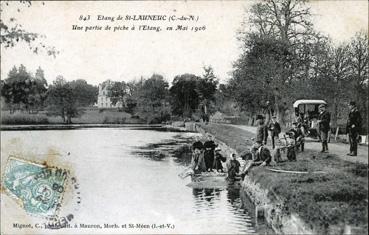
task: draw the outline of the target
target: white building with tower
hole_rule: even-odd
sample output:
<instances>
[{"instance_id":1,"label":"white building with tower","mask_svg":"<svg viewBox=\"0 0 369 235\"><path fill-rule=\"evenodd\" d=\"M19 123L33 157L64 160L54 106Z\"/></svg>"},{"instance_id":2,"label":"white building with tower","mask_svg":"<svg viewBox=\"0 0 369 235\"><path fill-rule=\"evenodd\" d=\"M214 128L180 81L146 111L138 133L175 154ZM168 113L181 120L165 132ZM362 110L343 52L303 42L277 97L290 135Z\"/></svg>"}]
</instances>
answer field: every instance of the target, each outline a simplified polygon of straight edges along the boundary
<instances>
[{"instance_id":1,"label":"white building with tower","mask_svg":"<svg viewBox=\"0 0 369 235\"><path fill-rule=\"evenodd\" d=\"M115 105L112 104L111 99L108 95L111 87L112 87L113 83L112 81L108 80L98 85L99 90L97 102L97 107L100 108L119 108L123 107L123 106L122 102L118 101Z\"/></svg>"}]
</instances>

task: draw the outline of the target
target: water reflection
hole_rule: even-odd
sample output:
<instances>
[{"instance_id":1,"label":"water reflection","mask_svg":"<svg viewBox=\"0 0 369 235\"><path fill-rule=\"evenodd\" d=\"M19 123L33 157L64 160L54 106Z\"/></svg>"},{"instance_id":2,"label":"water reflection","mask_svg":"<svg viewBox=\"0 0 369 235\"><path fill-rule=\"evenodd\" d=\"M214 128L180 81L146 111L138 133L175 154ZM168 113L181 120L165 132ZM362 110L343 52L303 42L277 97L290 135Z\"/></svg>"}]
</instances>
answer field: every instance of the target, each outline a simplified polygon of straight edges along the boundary
<instances>
[{"instance_id":1,"label":"water reflection","mask_svg":"<svg viewBox=\"0 0 369 235\"><path fill-rule=\"evenodd\" d=\"M51 149L61 152L71 152L70 156L58 159L73 167L80 184L80 191L83 196L83 206L75 215L75 221L88 224L119 223L131 222L136 223L171 223L176 225L176 231L169 230L157 231L163 233L201 233L242 234L255 232L250 215L242 207L239 188L218 189L220 188L193 189L186 186L191 179L182 179L177 175L185 169L184 163L177 163L167 153L161 161L151 161L134 151L154 143L163 142L171 143L165 151L170 152L178 137L178 133L138 130L102 129L65 130L61 131L1 132L1 156L7 156L20 146L21 156L38 156L37 162L45 160L37 153L46 153ZM105 230L101 233L153 233L153 230ZM70 229L69 234L87 233L86 231L79 229ZM13 221L17 218L15 214L11 214L8 218ZM184 133L182 137L184 139L190 136ZM160 146L160 152L165 147ZM103 204L95 202L107 202ZM90 176L94 176L92 181Z\"/></svg>"},{"instance_id":2,"label":"water reflection","mask_svg":"<svg viewBox=\"0 0 369 235\"><path fill-rule=\"evenodd\" d=\"M206 218L210 225L211 223L215 230L225 228L217 228L221 224L227 224L227 228L229 233L235 232L240 233L255 233L253 221L247 210L243 208L240 196L240 187L228 187L227 189L211 188L193 188L192 192L194 199L194 203L193 207L194 211L194 216L201 220Z\"/></svg>"}]
</instances>

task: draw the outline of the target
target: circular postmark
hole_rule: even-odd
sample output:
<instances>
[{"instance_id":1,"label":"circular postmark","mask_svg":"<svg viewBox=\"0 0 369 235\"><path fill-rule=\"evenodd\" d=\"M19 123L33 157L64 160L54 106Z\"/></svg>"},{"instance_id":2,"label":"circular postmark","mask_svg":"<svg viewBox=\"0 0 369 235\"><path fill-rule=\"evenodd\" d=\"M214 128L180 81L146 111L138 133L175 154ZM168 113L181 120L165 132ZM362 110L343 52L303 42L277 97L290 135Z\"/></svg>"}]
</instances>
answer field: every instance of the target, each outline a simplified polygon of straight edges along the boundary
<instances>
[{"instance_id":1,"label":"circular postmark","mask_svg":"<svg viewBox=\"0 0 369 235\"><path fill-rule=\"evenodd\" d=\"M22 206L26 213L35 216L40 217L45 219L44 227L48 229L58 229L68 227L70 222L74 217L73 213L67 213L64 209L62 214L62 207L69 203L74 203L74 210L78 210L81 202L80 192L78 190L79 186L76 177L72 176L69 170L48 166L44 164L40 164L13 157L9 157L4 173L3 184L6 192Z\"/></svg>"}]
</instances>

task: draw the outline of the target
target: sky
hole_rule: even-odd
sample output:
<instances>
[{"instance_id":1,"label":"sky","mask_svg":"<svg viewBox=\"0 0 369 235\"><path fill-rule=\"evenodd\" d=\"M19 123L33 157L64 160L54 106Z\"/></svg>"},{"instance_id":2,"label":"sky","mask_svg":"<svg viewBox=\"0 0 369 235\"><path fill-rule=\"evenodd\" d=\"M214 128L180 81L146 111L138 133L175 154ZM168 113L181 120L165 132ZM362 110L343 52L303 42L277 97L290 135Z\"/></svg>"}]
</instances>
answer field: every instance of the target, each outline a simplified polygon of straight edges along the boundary
<instances>
[{"instance_id":1,"label":"sky","mask_svg":"<svg viewBox=\"0 0 369 235\"><path fill-rule=\"evenodd\" d=\"M1 47L1 79L5 79L10 69L23 63L30 72L34 73L39 66L44 70L46 79L50 83L60 74L67 80L84 79L90 83L96 85L108 79L116 81L127 81L142 77L148 77L155 73L162 74L167 81L171 82L175 76L185 73L203 74L203 67L209 65L213 67L216 76L223 82L229 80L232 69L232 63L241 55L240 44L236 39L237 33L241 26L241 22L247 17L247 11L254 1L155 1L151 2L135 1L124 2L110 1L95 1L83 2L61 1L51 2L45 1L45 6L40 2L34 2L31 7L21 6L21 12L17 11L19 4L14 2L4 9L0 17L4 20L14 17L26 30L47 36L43 41L47 45L55 46L61 53L54 58L43 53L33 54L24 43L18 43L15 47L8 49ZM356 0L354 1L313 1L309 3L313 17L313 21L316 29L330 36L336 45L350 39L357 31L368 30L368 0ZM72 29L72 25L91 26L100 26L104 27L108 24L113 27L118 26L160 25L163 29L169 26L184 25L206 27L204 31L164 31L159 32L151 31L112 31L98 30L85 32ZM199 19L195 22L165 21L160 22L114 21L97 20L97 15L111 16L126 15L148 15L151 14L173 16L192 15ZM90 15L90 20L84 21L78 20L81 15L85 16Z\"/></svg>"}]
</instances>

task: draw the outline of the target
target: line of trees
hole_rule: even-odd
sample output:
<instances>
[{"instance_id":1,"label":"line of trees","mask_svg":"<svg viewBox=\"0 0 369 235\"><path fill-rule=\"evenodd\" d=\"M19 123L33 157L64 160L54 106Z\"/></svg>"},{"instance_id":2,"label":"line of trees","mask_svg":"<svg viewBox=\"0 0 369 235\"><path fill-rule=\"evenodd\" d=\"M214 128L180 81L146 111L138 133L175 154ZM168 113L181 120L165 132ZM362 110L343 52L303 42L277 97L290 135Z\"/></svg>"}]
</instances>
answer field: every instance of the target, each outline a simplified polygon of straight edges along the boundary
<instances>
[{"instance_id":1,"label":"line of trees","mask_svg":"<svg viewBox=\"0 0 369 235\"><path fill-rule=\"evenodd\" d=\"M127 82L121 81L112 83L108 94L114 106L118 102L124 103L124 111L136 115L150 123L166 121L174 117L199 119L211 112L215 106L215 95L217 88L218 80L215 76L212 67L204 67L204 73L202 77L191 74L176 75L169 89L169 83L164 79L162 75L157 74L153 74L150 78Z\"/></svg>"},{"instance_id":2,"label":"line of trees","mask_svg":"<svg viewBox=\"0 0 369 235\"><path fill-rule=\"evenodd\" d=\"M214 111L215 103L215 94L217 90L218 81L211 67L204 67L204 73L202 77L191 74L187 74L179 75L175 77L170 88L168 83L162 75L154 74L148 78L144 78L127 82L123 81L109 82L103 83L103 86L109 86L107 95L115 106L118 102L123 105L123 110L150 123L158 123L169 120L174 117L200 119ZM39 67L34 75L26 70L26 66L20 65L20 68L13 67L5 80L1 80L1 95L4 102L2 109L6 109L13 113L18 110L23 112L36 113L41 110L46 111L48 115L60 116L65 124L72 123L72 118L78 116L83 113L83 107L90 106L96 103L98 94L98 88L81 79L68 81L61 76L59 76L49 85L44 76L44 71Z\"/></svg>"},{"instance_id":3,"label":"line of trees","mask_svg":"<svg viewBox=\"0 0 369 235\"><path fill-rule=\"evenodd\" d=\"M1 80L1 96L4 101L2 109L9 109L11 114L17 111L25 111L29 113L36 113L41 110L47 110L48 114L61 116L64 123L71 123L71 118L76 116L81 113L81 107L89 106L96 102L98 91L97 87L89 84L84 80L80 79L71 81L66 81L62 76L58 76L52 83L48 85L41 67L37 68L35 75L27 71L26 67L20 64L19 68L13 67L5 80Z\"/></svg>"},{"instance_id":4,"label":"line of trees","mask_svg":"<svg viewBox=\"0 0 369 235\"><path fill-rule=\"evenodd\" d=\"M349 42L335 46L328 37L314 30L310 9L306 6L306 1L286 0L267 0L255 4L251 7L250 16L244 27L240 32L239 39L242 44L241 54L235 63L232 78L226 85L224 94L234 100L241 110L248 112L250 116L263 112L270 116L273 112L283 122L287 121L288 112L291 108L293 102L298 99L323 99L327 101L332 114L333 127L337 125L337 120L347 116L347 102L354 99L359 105L364 117L368 115L368 33L359 31Z\"/></svg>"}]
</instances>

